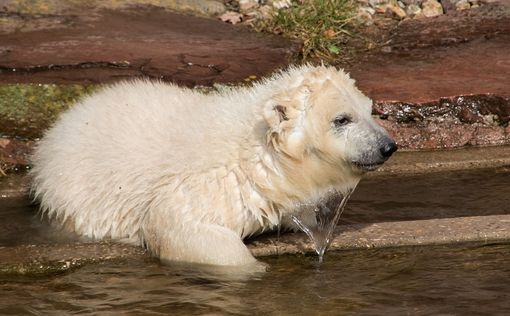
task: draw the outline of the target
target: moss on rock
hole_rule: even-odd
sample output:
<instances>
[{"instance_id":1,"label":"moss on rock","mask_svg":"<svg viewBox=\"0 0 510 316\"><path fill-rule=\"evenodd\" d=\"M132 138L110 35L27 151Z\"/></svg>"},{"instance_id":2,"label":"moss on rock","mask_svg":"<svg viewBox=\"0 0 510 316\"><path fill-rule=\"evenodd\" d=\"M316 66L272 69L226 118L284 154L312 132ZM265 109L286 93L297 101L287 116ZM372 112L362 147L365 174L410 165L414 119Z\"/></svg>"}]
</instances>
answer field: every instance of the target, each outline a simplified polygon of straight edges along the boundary
<instances>
[{"instance_id":1,"label":"moss on rock","mask_svg":"<svg viewBox=\"0 0 510 316\"><path fill-rule=\"evenodd\" d=\"M9 84L5 85L0 85L0 136L18 137L26 139L33 139L41 137L45 129L51 126L61 112L67 109L82 96L96 89L96 86L71 85L37 84Z\"/></svg>"}]
</instances>

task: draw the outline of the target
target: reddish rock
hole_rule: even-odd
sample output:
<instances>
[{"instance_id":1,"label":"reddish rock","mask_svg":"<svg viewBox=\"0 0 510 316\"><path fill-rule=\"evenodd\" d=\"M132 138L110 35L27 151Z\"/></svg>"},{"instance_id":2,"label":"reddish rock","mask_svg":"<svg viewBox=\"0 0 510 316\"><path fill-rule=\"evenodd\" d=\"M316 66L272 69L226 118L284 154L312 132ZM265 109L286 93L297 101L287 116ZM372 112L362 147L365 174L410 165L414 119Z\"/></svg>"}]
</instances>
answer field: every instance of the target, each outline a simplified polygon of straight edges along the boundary
<instances>
[{"instance_id":1,"label":"reddish rock","mask_svg":"<svg viewBox=\"0 0 510 316\"><path fill-rule=\"evenodd\" d=\"M351 74L357 81L361 89L378 101L396 101L412 103L421 103L438 100L440 98L476 94L491 94L501 96L510 96L510 40L510 5L494 3L485 5L475 10L455 11L430 19L409 19L398 24L389 34L385 48L385 52L375 51L358 59L347 67Z\"/></svg>"},{"instance_id":2,"label":"reddish rock","mask_svg":"<svg viewBox=\"0 0 510 316\"><path fill-rule=\"evenodd\" d=\"M129 77L140 76L162 79L190 86L197 85L209 85L215 82L230 82L241 81L250 75L263 76L277 68L286 65L296 45L280 37L258 34L242 26L234 26L215 20L174 13L153 7L138 7L130 11L103 11L90 16L85 15L68 16L55 28L46 29L42 26L32 31L1 34L0 49L0 83L24 82L51 83L96 83L113 81ZM25 16L25 20L36 19L31 16Z\"/></svg>"},{"instance_id":3,"label":"reddish rock","mask_svg":"<svg viewBox=\"0 0 510 316\"><path fill-rule=\"evenodd\" d=\"M497 129L485 126L476 126L475 131L473 134L473 138L470 141L469 145L477 145L481 146L488 145L501 145L510 143L510 134L506 133L504 128L499 128Z\"/></svg>"},{"instance_id":4,"label":"reddish rock","mask_svg":"<svg viewBox=\"0 0 510 316\"><path fill-rule=\"evenodd\" d=\"M405 20L393 29L384 51L373 52L361 57L346 67L357 81L360 89L375 100L374 113L385 119L380 121L396 139L400 147L414 149L454 148L469 145L493 145L510 143L508 128L510 117L510 4L493 3L474 10L456 11L431 19L419 19Z\"/></svg>"}]
</instances>

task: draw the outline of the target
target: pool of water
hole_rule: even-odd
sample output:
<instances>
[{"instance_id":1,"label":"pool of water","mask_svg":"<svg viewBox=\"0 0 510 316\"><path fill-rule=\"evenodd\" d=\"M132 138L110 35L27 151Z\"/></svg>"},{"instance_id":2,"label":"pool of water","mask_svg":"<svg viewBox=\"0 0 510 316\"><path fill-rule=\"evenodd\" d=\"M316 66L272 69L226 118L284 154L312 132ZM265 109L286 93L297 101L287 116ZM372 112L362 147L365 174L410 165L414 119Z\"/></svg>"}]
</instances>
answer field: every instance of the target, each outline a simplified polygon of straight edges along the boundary
<instances>
[{"instance_id":1,"label":"pool of water","mask_svg":"<svg viewBox=\"0 0 510 316\"><path fill-rule=\"evenodd\" d=\"M41 314L68 314L73 313L111 315L167 314L176 315L359 315L510 315L510 243L484 246L425 247L329 252L320 265L316 256L286 256L261 258L267 265L268 272L252 273L192 265L162 264L154 259L140 258L91 264L64 274L41 277L26 277L0 274L0 315ZM387 221L504 214L510 214L510 196L508 189L510 168L421 175L367 178L362 181L349 202L341 219L342 223L369 223ZM55 230L36 216L36 208L27 197L0 197L0 247L33 244L69 242L78 238Z\"/></svg>"},{"instance_id":2,"label":"pool of water","mask_svg":"<svg viewBox=\"0 0 510 316\"><path fill-rule=\"evenodd\" d=\"M510 168L505 168L465 171L446 172L416 175L375 177L364 179L358 185L347 205L339 223L367 223L391 221L430 219L437 218L451 218L456 217L510 214Z\"/></svg>"},{"instance_id":3,"label":"pool of water","mask_svg":"<svg viewBox=\"0 0 510 316\"><path fill-rule=\"evenodd\" d=\"M378 250L350 251L330 253L322 264L318 264L316 256L283 256L263 259L268 265L268 272L249 275L233 274L197 266L163 265L155 261L135 260L91 265L64 275L35 279L0 279L0 314L67 314L71 313L111 315L167 314L178 315L346 315L354 314L373 315L504 315L510 313L510 245L491 245L482 247L421 247Z\"/></svg>"},{"instance_id":4,"label":"pool of water","mask_svg":"<svg viewBox=\"0 0 510 316\"><path fill-rule=\"evenodd\" d=\"M362 180L348 202L340 219L340 224L353 223L373 223L377 222L472 216L495 215L510 214L510 167L494 169L437 173L421 175L390 176L367 178ZM68 241L78 237L57 231L46 223L41 221L36 215L37 209L26 196L0 198L0 246L8 246ZM0 181L0 189L2 185L1 181L12 181L11 187L16 185L14 180L5 179ZM3 187L8 187L4 182Z\"/></svg>"}]
</instances>

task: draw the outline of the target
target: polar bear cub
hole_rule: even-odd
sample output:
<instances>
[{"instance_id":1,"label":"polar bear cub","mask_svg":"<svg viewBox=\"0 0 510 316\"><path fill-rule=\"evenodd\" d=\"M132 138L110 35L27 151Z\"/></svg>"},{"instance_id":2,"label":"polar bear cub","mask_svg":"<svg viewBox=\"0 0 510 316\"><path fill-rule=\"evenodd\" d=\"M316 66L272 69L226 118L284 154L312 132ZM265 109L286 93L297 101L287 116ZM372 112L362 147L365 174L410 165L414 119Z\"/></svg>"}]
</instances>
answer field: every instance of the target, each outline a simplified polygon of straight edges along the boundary
<instances>
[{"instance_id":1,"label":"polar bear cub","mask_svg":"<svg viewBox=\"0 0 510 316\"><path fill-rule=\"evenodd\" d=\"M249 88L240 88L224 93L204 94L165 83L136 80L115 84L84 98L62 116L40 141L33 155L32 191L44 214L77 233L95 239L110 239L145 246L155 255L167 260L223 265L240 265L256 261L241 240L246 237L276 228L284 218L292 214L297 203L318 199L332 188L344 192L355 186L364 172L376 169L396 150L396 145L383 128L377 125L371 117L371 101L356 88L352 79L342 71L331 67L305 65L287 69Z\"/></svg>"}]
</instances>

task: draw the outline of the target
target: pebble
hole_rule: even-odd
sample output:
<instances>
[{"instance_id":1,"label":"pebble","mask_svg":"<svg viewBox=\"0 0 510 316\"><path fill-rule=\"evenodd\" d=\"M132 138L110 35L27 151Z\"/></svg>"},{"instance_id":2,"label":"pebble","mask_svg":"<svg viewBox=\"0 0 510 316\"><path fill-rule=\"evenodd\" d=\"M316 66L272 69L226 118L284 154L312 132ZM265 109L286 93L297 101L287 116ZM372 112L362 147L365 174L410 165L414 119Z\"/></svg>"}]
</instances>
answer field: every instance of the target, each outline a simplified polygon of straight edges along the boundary
<instances>
[{"instance_id":1,"label":"pebble","mask_svg":"<svg viewBox=\"0 0 510 316\"><path fill-rule=\"evenodd\" d=\"M370 15L374 15L376 13L375 9L374 9L370 7L359 7L359 11L363 11L369 13Z\"/></svg>"},{"instance_id":2,"label":"pebble","mask_svg":"<svg viewBox=\"0 0 510 316\"><path fill-rule=\"evenodd\" d=\"M398 5L388 4L386 8L387 12L389 10L391 13L399 19L402 19L406 17L407 15L405 11L400 7Z\"/></svg>"},{"instance_id":3,"label":"pebble","mask_svg":"<svg viewBox=\"0 0 510 316\"><path fill-rule=\"evenodd\" d=\"M218 16L226 11L226 7L222 2L213 0L190 0L186 1L167 1L167 6L178 11L189 12L193 12L201 15L212 16Z\"/></svg>"},{"instance_id":4,"label":"pebble","mask_svg":"<svg viewBox=\"0 0 510 316\"><path fill-rule=\"evenodd\" d=\"M422 0L400 0L403 4L407 6L413 4L413 5L417 5L419 6L422 2Z\"/></svg>"},{"instance_id":5,"label":"pebble","mask_svg":"<svg viewBox=\"0 0 510 316\"><path fill-rule=\"evenodd\" d=\"M291 0L274 0L272 1L268 1L269 4L271 2L272 6L276 9L281 9L288 8L292 5Z\"/></svg>"},{"instance_id":6,"label":"pebble","mask_svg":"<svg viewBox=\"0 0 510 316\"><path fill-rule=\"evenodd\" d=\"M369 3L371 7L375 8L381 5L383 5L389 2L386 0L368 0Z\"/></svg>"},{"instance_id":7,"label":"pebble","mask_svg":"<svg viewBox=\"0 0 510 316\"><path fill-rule=\"evenodd\" d=\"M275 7L273 6L268 5L264 5L260 7L259 12L261 13L261 17L264 19L268 19L268 18L272 17L275 11Z\"/></svg>"},{"instance_id":8,"label":"pebble","mask_svg":"<svg viewBox=\"0 0 510 316\"><path fill-rule=\"evenodd\" d=\"M428 0L422 3L422 12L425 17L433 17L438 16L443 14L443 8L439 2L435 0Z\"/></svg>"},{"instance_id":9,"label":"pebble","mask_svg":"<svg viewBox=\"0 0 510 316\"><path fill-rule=\"evenodd\" d=\"M407 6L406 11L407 15L408 15L411 17L413 17L417 15L421 15L422 11L419 5L415 4L411 4Z\"/></svg>"},{"instance_id":10,"label":"pebble","mask_svg":"<svg viewBox=\"0 0 510 316\"><path fill-rule=\"evenodd\" d=\"M455 8L456 6L456 10L463 10L470 9L471 7L470 3L466 0L461 0L457 2L456 1Z\"/></svg>"},{"instance_id":11,"label":"pebble","mask_svg":"<svg viewBox=\"0 0 510 316\"><path fill-rule=\"evenodd\" d=\"M368 26L377 23L378 19L373 19L378 16L398 20L402 20L410 18L416 18L433 17L441 15L451 10L462 10L479 7L482 0L357 0L358 9L356 15L356 20L360 23ZM292 0L237 0L239 7L239 11L244 15L243 24L249 23L252 21L271 18L276 10L284 10L292 6ZM298 1L297 6L305 1ZM215 2L218 0L208 0L207 1ZM232 23L232 21L228 20L226 22Z\"/></svg>"},{"instance_id":12,"label":"pebble","mask_svg":"<svg viewBox=\"0 0 510 316\"><path fill-rule=\"evenodd\" d=\"M256 0L239 0L239 6L240 12L244 13L248 11L250 11L255 8L258 7L258 1Z\"/></svg>"},{"instance_id":13,"label":"pebble","mask_svg":"<svg viewBox=\"0 0 510 316\"><path fill-rule=\"evenodd\" d=\"M375 9L373 14L369 13L366 9L374 9L370 8L362 7L364 8L359 8L356 18L358 22L367 26L369 26L373 24L373 16L375 13Z\"/></svg>"}]
</instances>

